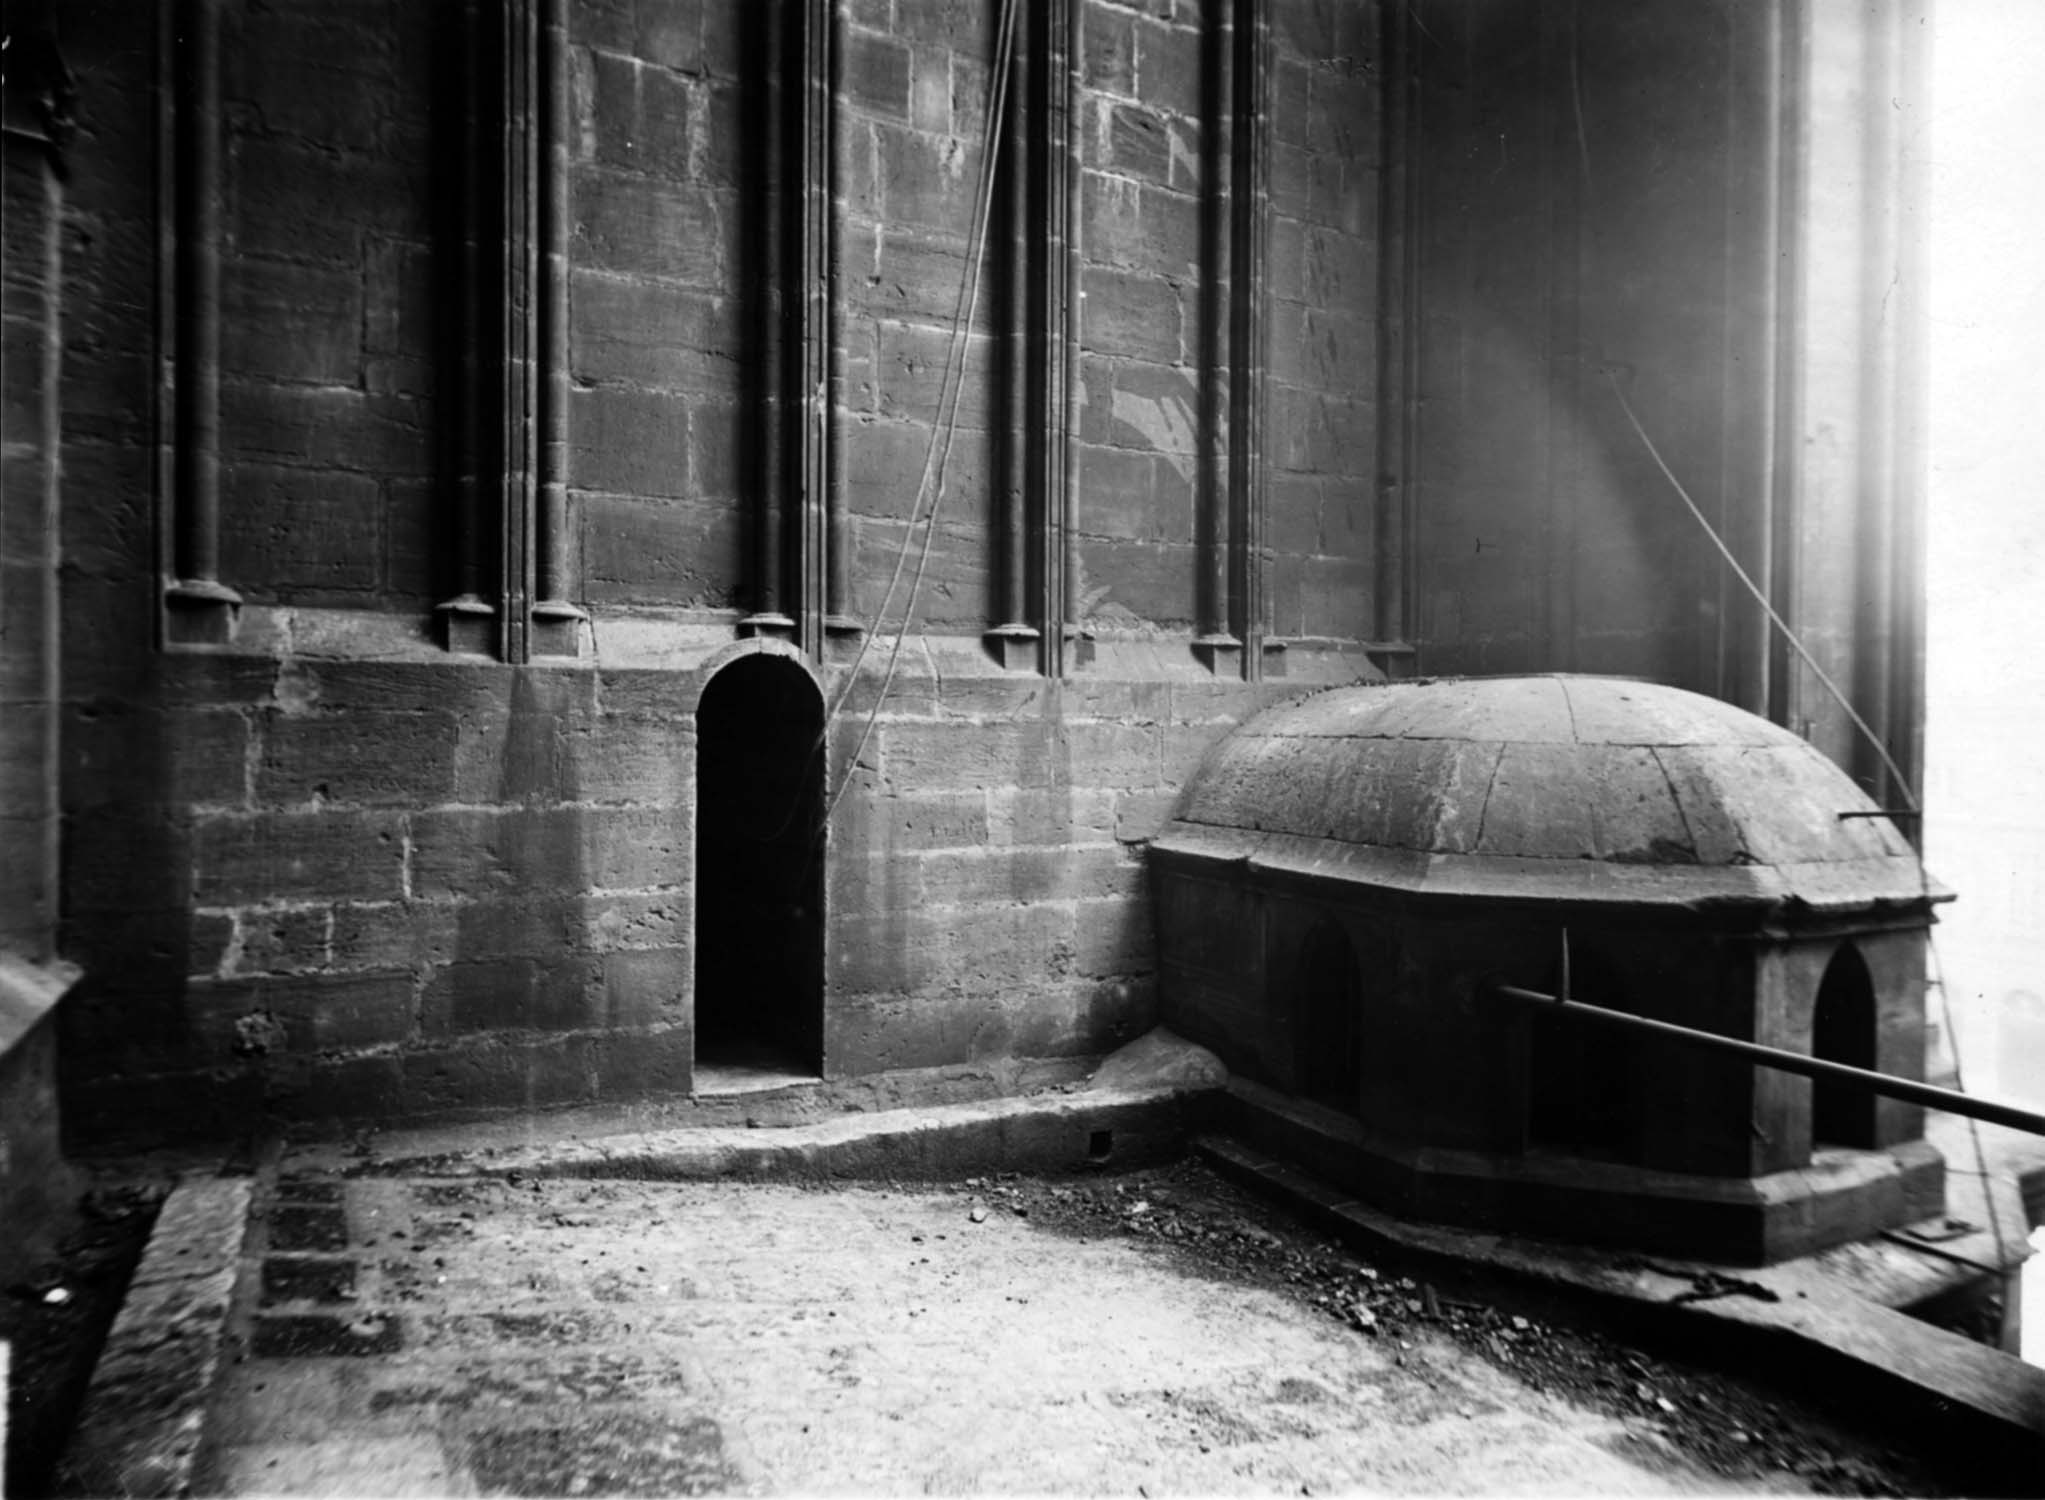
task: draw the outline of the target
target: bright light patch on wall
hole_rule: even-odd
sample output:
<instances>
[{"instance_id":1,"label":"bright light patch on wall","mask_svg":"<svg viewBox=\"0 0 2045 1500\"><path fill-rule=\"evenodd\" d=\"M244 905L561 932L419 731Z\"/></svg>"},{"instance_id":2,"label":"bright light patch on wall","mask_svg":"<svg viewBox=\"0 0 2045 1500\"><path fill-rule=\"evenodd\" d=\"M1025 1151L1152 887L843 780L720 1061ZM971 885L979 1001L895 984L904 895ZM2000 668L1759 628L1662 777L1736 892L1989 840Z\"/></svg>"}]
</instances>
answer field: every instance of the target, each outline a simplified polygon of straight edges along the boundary
<instances>
[{"instance_id":1,"label":"bright light patch on wall","mask_svg":"<svg viewBox=\"0 0 2045 1500\"><path fill-rule=\"evenodd\" d=\"M1932 114L1927 140L1931 197L1930 420L1926 793L1928 862L1960 898L1945 910L1938 943L1951 997L1963 1080L1970 1090L2045 1105L2045 417L2045 87L2036 60L2045 54L2045 5L2036 0L1941 0L1933 9Z\"/></svg>"}]
</instances>

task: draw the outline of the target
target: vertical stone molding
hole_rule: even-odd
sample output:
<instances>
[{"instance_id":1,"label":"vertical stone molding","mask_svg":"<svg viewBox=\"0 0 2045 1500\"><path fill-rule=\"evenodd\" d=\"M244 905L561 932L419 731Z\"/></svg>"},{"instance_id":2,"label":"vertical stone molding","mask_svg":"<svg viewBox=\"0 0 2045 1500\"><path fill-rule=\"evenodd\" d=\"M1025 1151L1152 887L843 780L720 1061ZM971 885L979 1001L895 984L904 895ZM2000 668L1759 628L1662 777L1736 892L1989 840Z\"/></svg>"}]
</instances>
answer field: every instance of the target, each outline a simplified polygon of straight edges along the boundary
<instances>
[{"instance_id":1,"label":"vertical stone molding","mask_svg":"<svg viewBox=\"0 0 2045 1500\"><path fill-rule=\"evenodd\" d=\"M1410 6L1385 6L1382 15L1381 163L1379 181L1377 502L1374 519L1373 662L1390 677L1413 675L1412 545L1419 411L1421 257L1420 182L1415 167L1421 84L1418 20Z\"/></svg>"},{"instance_id":2,"label":"vertical stone molding","mask_svg":"<svg viewBox=\"0 0 2045 1500\"><path fill-rule=\"evenodd\" d=\"M1039 627L1045 646L1045 670L1055 676L1063 671L1067 592L1064 523L1072 449L1068 393L1074 376L1070 313L1075 298L1069 245L1077 218L1072 209L1072 186L1076 178L1071 99L1073 12L1078 0L1050 0L1030 9L1030 46L1036 54L1029 95L1033 117L1041 123L1032 146L1031 221L1040 233L1028 312L1032 370L1025 403L1025 430L1031 441L1027 475Z\"/></svg>"},{"instance_id":3,"label":"vertical stone molding","mask_svg":"<svg viewBox=\"0 0 2045 1500\"><path fill-rule=\"evenodd\" d=\"M748 409L749 429L748 528L751 534L751 611L739 624L740 635L788 641L796 638L800 588L790 580L788 396L791 382L785 374L789 313L787 152L789 110L784 97L790 6L777 4L752 11L747 22L749 69L744 108L748 146L746 159L760 186L748 201L745 280L749 312Z\"/></svg>"},{"instance_id":4,"label":"vertical stone molding","mask_svg":"<svg viewBox=\"0 0 2045 1500\"><path fill-rule=\"evenodd\" d=\"M1244 644L1244 675L1256 681L1265 671L1267 567L1264 538L1269 492L1263 456L1267 348L1263 311L1267 304L1269 165L1269 101L1271 70L1267 3L1263 0L1234 0L1228 187L1230 246L1228 357L1229 632ZM1283 670L1282 647L1272 664Z\"/></svg>"},{"instance_id":5,"label":"vertical stone molding","mask_svg":"<svg viewBox=\"0 0 2045 1500\"><path fill-rule=\"evenodd\" d=\"M791 344L799 366L790 372L798 387L792 407L800 413L795 471L801 487L802 554L805 561L803 643L812 656L821 656L827 632L855 633L860 626L847 612L850 595L848 541L843 490L833 483L834 288L836 263L835 114L839 86L836 0L806 0L793 85L797 104L799 248L791 307L799 325Z\"/></svg>"},{"instance_id":6,"label":"vertical stone molding","mask_svg":"<svg viewBox=\"0 0 2045 1500\"><path fill-rule=\"evenodd\" d=\"M1003 313L1005 423L997 500L1001 519L996 535L1000 622L987 633L988 649L1005 668L1060 674L1065 668L1065 628L1070 615L1068 542L1074 420L1071 399L1076 341L1074 251L1076 156L1072 107L1075 7L1071 0L1026 6L1014 44L1000 182L1004 212L995 215L996 243L1006 255Z\"/></svg>"},{"instance_id":7,"label":"vertical stone molding","mask_svg":"<svg viewBox=\"0 0 2045 1500\"><path fill-rule=\"evenodd\" d=\"M462 474L456 486L455 595L438 606L443 646L452 651L495 653L508 662L582 654L588 616L576 601L582 587L569 502L570 400L569 247L573 227L570 164L574 127L567 0L479 0L464 17L469 61L463 267L474 301L463 308ZM490 521L494 521L496 601L489 599ZM487 515L486 496L495 491L494 515Z\"/></svg>"},{"instance_id":8,"label":"vertical stone molding","mask_svg":"<svg viewBox=\"0 0 2045 1500\"><path fill-rule=\"evenodd\" d=\"M1062 467L1058 509L1058 600L1060 673L1089 664L1093 658L1093 634L1083 626L1080 590L1083 568L1079 553L1080 403L1083 388L1079 373L1079 354L1082 344L1082 182L1079 96L1084 6L1081 0L1060 0L1064 12L1062 34L1065 56L1057 86L1061 93L1063 159L1059 165L1065 239L1062 299L1059 318L1063 406L1059 435Z\"/></svg>"},{"instance_id":9,"label":"vertical stone molding","mask_svg":"<svg viewBox=\"0 0 2045 1500\"><path fill-rule=\"evenodd\" d=\"M834 321L835 150L833 126L837 92L837 17L833 0L801 0L801 4L770 7L761 21L767 142L764 153L770 205L760 238L764 392L769 410L761 424L756 519L754 612L740 623L741 634L794 641L811 655L821 654L827 633L853 634L861 627L849 614L849 543L841 493L833 482L832 391L837 380Z\"/></svg>"},{"instance_id":10,"label":"vertical stone molding","mask_svg":"<svg viewBox=\"0 0 2045 1500\"><path fill-rule=\"evenodd\" d=\"M539 473L541 353L540 201L542 196L540 113L541 0L502 0L494 28L493 73L499 84L501 134L496 138L499 173L496 293L500 316L496 341L497 459L501 528L502 632L500 651L505 660L519 664L532 657L531 610L535 587L534 528Z\"/></svg>"},{"instance_id":11,"label":"vertical stone molding","mask_svg":"<svg viewBox=\"0 0 2045 1500\"><path fill-rule=\"evenodd\" d=\"M494 186L496 174L485 165L486 143L495 139L485 122L483 21L480 8L488 0L464 0L460 21L460 72L462 88L460 174L459 306L453 320L459 345L450 362L460 370L453 465L452 576L456 592L435 608L441 646L452 652L488 655L498 648L496 610L486 597L483 511L486 440L484 343L490 320L485 313L486 180Z\"/></svg>"},{"instance_id":12,"label":"vertical stone molding","mask_svg":"<svg viewBox=\"0 0 2045 1500\"><path fill-rule=\"evenodd\" d=\"M1242 637L1232 628L1238 612L1234 594L1235 537L1233 395L1236 356L1230 291L1238 205L1233 178L1236 126L1238 5L1228 0L1208 4L1201 51L1202 132L1198 357L1200 367L1196 539L1199 550L1194 651L1216 676L1235 677L1243 671Z\"/></svg>"},{"instance_id":13,"label":"vertical stone molding","mask_svg":"<svg viewBox=\"0 0 2045 1500\"><path fill-rule=\"evenodd\" d=\"M1029 319L1037 226L1032 222L1030 201L1038 119L1031 87L1035 18L1023 19L1009 66L1006 109L999 140L987 144L1001 154L996 170L997 202L990 211L988 254L997 283L994 300L999 350L998 398L1003 416L997 433L993 570L997 581L996 624L987 632L987 645L995 660L1008 670L1035 670L1039 663L1040 633L1031 620L1028 586L1031 564L1029 540L1032 361L1033 337Z\"/></svg>"},{"instance_id":14,"label":"vertical stone molding","mask_svg":"<svg viewBox=\"0 0 2045 1500\"><path fill-rule=\"evenodd\" d=\"M537 597L531 607L531 648L534 655L578 656L587 614L572 601L581 590L568 507L570 415L569 242L573 228L570 165L574 121L569 68L568 0L540 0L536 78L538 92L537 293L537 340L542 363L537 383L538 510L534 536Z\"/></svg>"},{"instance_id":15,"label":"vertical stone molding","mask_svg":"<svg viewBox=\"0 0 2045 1500\"><path fill-rule=\"evenodd\" d=\"M169 644L222 644L231 637L241 600L220 578L219 504L222 175L220 60L221 0L182 0L172 35L174 125L173 422L170 579L165 592L164 637Z\"/></svg>"}]
</instances>

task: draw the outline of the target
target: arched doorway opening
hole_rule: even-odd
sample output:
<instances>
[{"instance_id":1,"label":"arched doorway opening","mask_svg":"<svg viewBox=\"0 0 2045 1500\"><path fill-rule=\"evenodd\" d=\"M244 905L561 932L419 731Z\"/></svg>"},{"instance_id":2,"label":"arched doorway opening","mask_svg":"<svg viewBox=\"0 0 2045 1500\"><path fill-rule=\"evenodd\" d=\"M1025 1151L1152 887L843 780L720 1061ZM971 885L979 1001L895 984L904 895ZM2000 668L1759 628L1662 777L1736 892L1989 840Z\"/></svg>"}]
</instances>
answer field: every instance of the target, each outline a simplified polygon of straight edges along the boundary
<instances>
[{"instance_id":1,"label":"arched doorway opening","mask_svg":"<svg viewBox=\"0 0 2045 1500\"><path fill-rule=\"evenodd\" d=\"M1359 1110L1362 1081L1362 984L1356 956L1345 932L1332 920L1324 919L1313 928L1302 947L1297 978L1299 1024L1296 1033L1296 1060L1302 1096L1354 1116Z\"/></svg>"},{"instance_id":2,"label":"arched doorway opening","mask_svg":"<svg viewBox=\"0 0 2045 1500\"><path fill-rule=\"evenodd\" d=\"M1811 1050L1814 1057L1869 1070L1876 1067L1877 1009L1872 977L1853 943L1844 943L1828 965L1814 1001ZM1812 1143L1868 1149L1876 1146L1876 1096L1867 1090L1819 1078L1812 1085Z\"/></svg>"},{"instance_id":3,"label":"arched doorway opening","mask_svg":"<svg viewBox=\"0 0 2045 1500\"><path fill-rule=\"evenodd\" d=\"M1530 1144L1553 1147L1574 1155L1623 1162L1636 1161L1642 1148L1642 1115L1638 1094L1640 1071L1637 1042L1626 1033L1571 1017L1542 1014L1537 1010L1531 1020L1528 1053L1528 1137ZM1570 953L1569 998L1601 1007L1633 1013L1617 970L1596 950L1580 944ZM1559 993L1563 977L1559 964L1547 979L1548 992Z\"/></svg>"},{"instance_id":4,"label":"arched doorway opening","mask_svg":"<svg viewBox=\"0 0 2045 1500\"><path fill-rule=\"evenodd\" d=\"M818 1076L822 1067L823 703L817 687L802 666L784 656L755 652L718 670L702 694L697 714L695 912L695 1042L697 1067Z\"/></svg>"}]
</instances>

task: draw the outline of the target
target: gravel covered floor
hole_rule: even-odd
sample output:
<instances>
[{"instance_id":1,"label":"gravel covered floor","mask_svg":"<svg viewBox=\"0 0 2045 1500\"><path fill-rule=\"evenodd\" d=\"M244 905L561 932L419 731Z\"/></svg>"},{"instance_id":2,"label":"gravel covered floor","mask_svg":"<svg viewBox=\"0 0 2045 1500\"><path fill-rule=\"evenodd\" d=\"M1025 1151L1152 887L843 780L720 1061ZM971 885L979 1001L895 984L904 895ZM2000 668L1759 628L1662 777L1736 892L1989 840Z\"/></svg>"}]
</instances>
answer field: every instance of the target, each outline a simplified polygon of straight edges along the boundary
<instances>
[{"instance_id":1,"label":"gravel covered floor","mask_svg":"<svg viewBox=\"0 0 2045 1500\"><path fill-rule=\"evenodd\" d=\"M201 1489L236 1494L1132 1493L1940 1493L1937 1475L1775 1394L1665 1361L1472 1286L1436 1286L1360 1260L1195 1165L1059 1179L1004 1176L944 1185L655 1184L498 1176L458 1180L295 1171L289 1161L252 1239L238 1332L248 1341L221 1394L221 1447Z\"/></svg>"}]
</instances>

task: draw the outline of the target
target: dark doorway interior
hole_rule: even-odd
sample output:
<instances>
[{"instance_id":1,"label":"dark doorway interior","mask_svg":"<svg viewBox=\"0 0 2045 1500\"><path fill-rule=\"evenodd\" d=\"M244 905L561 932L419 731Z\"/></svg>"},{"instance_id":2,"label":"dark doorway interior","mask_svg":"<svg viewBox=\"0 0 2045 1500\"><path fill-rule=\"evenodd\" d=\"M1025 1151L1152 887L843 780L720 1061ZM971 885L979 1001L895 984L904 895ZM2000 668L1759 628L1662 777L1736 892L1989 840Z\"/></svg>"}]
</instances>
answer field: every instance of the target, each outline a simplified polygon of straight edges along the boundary
<instances>
[{"instance_id":1,"label":"dark doorway interior","mask_svg":"<svg viewBox=\"0 0 2045 1500\"><path fill-rule=\"evenodd\" d=\"M1299 1015L1297 1064L1302 1095L1351 1115L1358 1113L1362 1079L1362 987L1357 960L1347 936L1333 921L1323 920L1312 930L1302 948L1298 976Z\"/></svg>"},{"instance_id":2,"label":"dark doorway interior","mask_svg":"<svg viewBox=\"0 0 2045 1500\"><path fill-rule=\"evenodd\" d=\"M1641 1150L1640 1056L1637 1043L1624 1033L1573 1018L1535 1013L1530 1027L1528 1141L1596 1159L1636 1162ZM1570 954L1569 998L1606 1008L1634 1013L1616 969L1596 951L1579 944ZM1559 964L1547 977L1547 990L1558 994L1563 978Z\"/></svg>"},{"instance_id":3,"label":"dark doorway interior","mask_svg":"<svg viewBox=\"0 0 2045 1500\"><path fill-rule=\"evenodd\" d=\"M785 657L755 653L718 671L701 697L697 723L695 1024L698 1071L707 1065L819 1075L822 1067L822 701L806 671Z\"/></svg>"},{"instance_id":4,"label":"dark doorway interior","mask_svg":"<svg viewBox=\"0 0 2045 1500\"><path fill-rule=\"evenodd\" d=\"M1840 946L1828 966L1815 999L1812 1030L1812 1053L1816 1057L1868 1070L1876 1067L1876 1000L1871 975L1856 948L1849 942ZM1875 1095L1863 1089L1821 1079L1812 1084L1812 1137L1815 1144L1864 1148L1877 1146Z\"/></svg>"}]
</instances>

